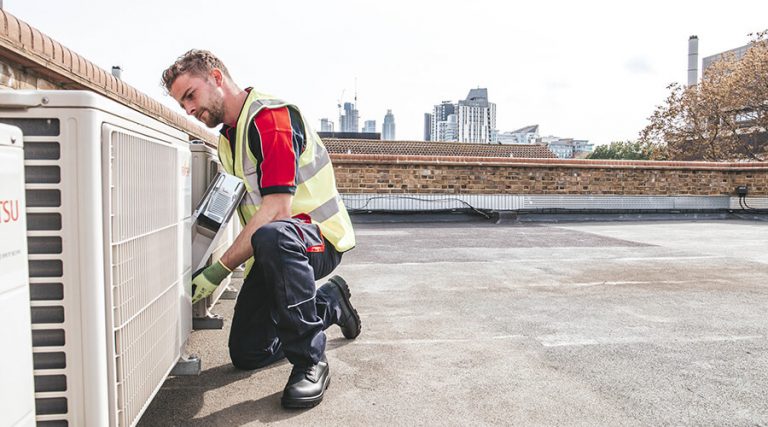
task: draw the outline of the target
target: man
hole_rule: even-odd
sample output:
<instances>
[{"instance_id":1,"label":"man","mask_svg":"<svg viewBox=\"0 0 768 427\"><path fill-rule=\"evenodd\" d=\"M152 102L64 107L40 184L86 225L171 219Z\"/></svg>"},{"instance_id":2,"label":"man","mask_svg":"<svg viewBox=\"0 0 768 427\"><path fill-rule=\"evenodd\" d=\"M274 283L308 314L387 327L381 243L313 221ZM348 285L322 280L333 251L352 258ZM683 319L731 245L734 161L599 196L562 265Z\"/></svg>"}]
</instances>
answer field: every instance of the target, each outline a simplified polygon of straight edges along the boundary
<instances>
[{"instance_id":1,"label":"man","mask_svg":"<svg viewBox=\"0 0 768 427\"><path fill-rule=\"evenodd\" d=\"M307 124L297 107L252 89L240 89L233 81L223 63L209 51L191 50L180 57L162 74L162 82L168 92L187 113L212 128L221 124L218 152L224 169L243 180L247 193L237 210L243 229L219 261L194 275L192 281L193 303L210 295L235 267L246 262L246 276L235 307L229 340L231 362L239 369L257 369L285 357L294 365L280 402L287 408L316 406L321 401L330 379L328 363L324 354L326 341L324 330L333 324L339 325L346 339L355 339L361 331L361 320L349 301L350 293L347 284L338 275L316 290L315 280L330 274L341 260L342 253L355 247L355 238L350 219L337 191L330 158L318 136Z\"/></svg>"}]
</instances>

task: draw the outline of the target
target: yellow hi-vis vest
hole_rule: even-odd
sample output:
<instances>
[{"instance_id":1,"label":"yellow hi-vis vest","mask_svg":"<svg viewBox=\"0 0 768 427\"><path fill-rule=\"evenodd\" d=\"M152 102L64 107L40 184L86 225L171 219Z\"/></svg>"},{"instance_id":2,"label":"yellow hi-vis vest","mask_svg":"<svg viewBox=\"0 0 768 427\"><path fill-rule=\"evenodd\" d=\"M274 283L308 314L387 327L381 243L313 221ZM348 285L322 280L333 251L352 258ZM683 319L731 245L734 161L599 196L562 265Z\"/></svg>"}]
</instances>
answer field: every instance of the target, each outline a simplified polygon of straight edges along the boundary
<instances>
[{"instance_id":1,"label":"yellow hi-vis vest","mask_svg":"<svg viewBox=\"0 0 768 427\"><path fill-rule=\"evenodd\" d=\"M306 214L316 223L327 240L340 252L348 251L355 246L355 237L350 218L336 187L335 178L329 155L316 132L309 127L299 111L305 132L306 146L299 158L296 188L291 209L292 215ZM242 109L235 130L234 154L228 140L223 135L219 137L218 151L219 157L226 172L241 179L246 187L246 194L238 208L241 223L243 228L260 207L262 198L258 187L257 160L249 148L248 139L248 129L257 114L264 108L272 109L289 107L299 112L297 107L251 89ZM246 262L246 276L253 263L253 257Z\"/></svg>"}]
</instances>

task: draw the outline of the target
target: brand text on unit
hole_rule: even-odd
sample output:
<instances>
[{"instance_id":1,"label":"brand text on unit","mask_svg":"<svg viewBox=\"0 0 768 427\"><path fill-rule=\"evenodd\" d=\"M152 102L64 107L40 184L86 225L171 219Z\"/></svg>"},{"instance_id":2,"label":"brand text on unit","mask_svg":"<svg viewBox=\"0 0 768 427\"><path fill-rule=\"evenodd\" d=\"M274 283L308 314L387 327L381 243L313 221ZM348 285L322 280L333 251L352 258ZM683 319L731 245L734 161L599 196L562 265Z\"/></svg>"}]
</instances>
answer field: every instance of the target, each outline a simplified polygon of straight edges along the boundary
<instances>
[{"instance_id":1,"label":"brand text on unit","mask_svg":"<svg viewBox=\"0 0 768 427\"><path fill-rule=\"evenodd\" d=\"M0 223L18 222L20 215L19 204L19 200L17 199L15 200L0 200Z\"/></svg>"}]
</instances>

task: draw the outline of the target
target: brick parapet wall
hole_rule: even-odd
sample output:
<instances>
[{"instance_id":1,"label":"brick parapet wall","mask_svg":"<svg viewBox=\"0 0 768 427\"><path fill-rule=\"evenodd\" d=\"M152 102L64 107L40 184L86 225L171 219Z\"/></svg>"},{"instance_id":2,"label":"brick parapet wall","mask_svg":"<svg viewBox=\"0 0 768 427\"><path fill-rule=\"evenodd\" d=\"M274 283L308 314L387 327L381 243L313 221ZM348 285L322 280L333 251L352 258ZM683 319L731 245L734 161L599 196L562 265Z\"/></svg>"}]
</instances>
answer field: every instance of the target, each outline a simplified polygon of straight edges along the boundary
<instances>
[{"instance_id":1,"label":"brick parapet wall","mask_svg":"<svg viewBox=\"0 0 768 427\"><path fill-rule=\"evenodd\" d=\"M15 89L32 89L91 90L187 133L192 139L200 139L212 144L216 144L216 136L152 98L122 81L51 38L5 11L0 10L0 87Z\"/></svg>"},{"instance_id":2,"label":"brick parapet wall","mask_svg":"<svg viewBox=\"0 0 768 427\"><path fill-rule=\"evenodd\" d=\"M761 197L768 196L768 163L657 162L586 160L480 158L342 155L332 155L339 191L343 193L497 194L590 195L734 195L736 186L748 185L750 196Z\"/></svg>"}]
</instances>

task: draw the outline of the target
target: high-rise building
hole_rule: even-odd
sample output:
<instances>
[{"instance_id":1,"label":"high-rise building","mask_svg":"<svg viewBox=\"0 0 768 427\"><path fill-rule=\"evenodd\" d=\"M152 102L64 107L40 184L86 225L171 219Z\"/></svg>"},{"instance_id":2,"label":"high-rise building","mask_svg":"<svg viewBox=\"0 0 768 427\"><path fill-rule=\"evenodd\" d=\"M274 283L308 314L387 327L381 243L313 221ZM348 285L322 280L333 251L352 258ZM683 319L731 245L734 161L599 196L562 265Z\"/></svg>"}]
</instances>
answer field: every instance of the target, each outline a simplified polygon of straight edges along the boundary
<instances>
[{"instance_id":1,"label":"high-rise building","mask_svg":"<svg viewBox=\"0 0 768 427\"><path fill-rule=\"evenodd\" d=\"M456 105L451 101L443 101L439 104L434 106L430 124L431 132L431 141L455 141L455 139L446 139L446 135L438 130L441 128L445 128L449 115L455 114Z\"/></svg>"},{"instance_id":2,"label":"high-rise building","mask_svg":"<svg viewBox=\"0 0 768 427\"><path fill-rule=\"evenodd\" d=\"M376 133L376 124L375 120L366 120L365 122L364 120L364 125L362 131L364 133Z\"/></svg>"},{"instance_id":3,"label":"high-rise building","mask_svg":"<svg viewBox=\"0 0 768 427\"><path fill-rule=\"evenodd\" d=\"M431 140L440 141L451 141L481 143L490 143L496 141L496 105L488 100L487 88L470 89L467 98L456 103L449 101L444 101L440 104L434 106L431 122ZM448 118L453 115L452 120Z\"/></svg>"},{"instance_id":4,"label":"high-rise building","mask_svg":"<svg viewBox=\"0 0 768 427\"><path fill-rule=\"evenodd\" d=\"M340 132L359 132L359 114L354 103L345 102L343 105L344 110L342 114L339 119L340 127Z\"/></svg>"},{"instance_id":5,"label":"high-rise building","mask_svg":"<svg viewBox=\"0 0 768 427\"><path fill-rule=\"evenodd\" d=\"M483 88L471 89L465 100L460 100L458 104L457 113L457 121L458 129L457 141L462 142L488 143L495 142L496 122L496 108L495 103L488 102L488 96L487 89Z\"/></svg>"},{"instance_id":6,"label":"high-rise building","mask_svg":"<svg viewBox=\"0 0 768 427\"><path fill-rule=\"evenodd\" d=\"M432 114L430 113L425 113L424 116L424 141L431 141L432 139L432 133L431 129L432 119Z\"/></svg>"},{"instance_id":7,"label":"high-rise building","mask_svg":"<svg viewBox=\"0 0 768 427\"><path fill-rule=\"evenodd\" d=\"M457 137L458 131L458 126L456 118L456 114L450 114L445 120L437 123L437 129L436 134L440 137L435 141L446 141L444 142L458 141Z\"/></svg>"},{"instance_id":8,"label":"high-rise building","mask_svg":"<svg viewBox=\"0 0 768 427\"><path fill-rule=\"evenodd\" d=\"M326 118L322 118L321 120L321 124L320 128L321 132L334 132L334 122Z\"/></svg>"},{"instance_id":9,"label":"high-rise building","mask_svg":"<svg viewBox=\"0 0 768 427\"><path fill-rule=\"evenodd\" d=\"M388 109L383 121L382 134L382 140L395 140L395 119L393 113L392 115L392 110Z\"/></svg>"}]
</instances>

